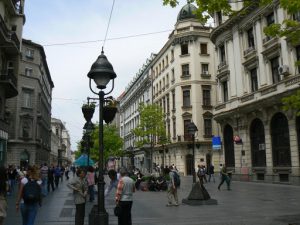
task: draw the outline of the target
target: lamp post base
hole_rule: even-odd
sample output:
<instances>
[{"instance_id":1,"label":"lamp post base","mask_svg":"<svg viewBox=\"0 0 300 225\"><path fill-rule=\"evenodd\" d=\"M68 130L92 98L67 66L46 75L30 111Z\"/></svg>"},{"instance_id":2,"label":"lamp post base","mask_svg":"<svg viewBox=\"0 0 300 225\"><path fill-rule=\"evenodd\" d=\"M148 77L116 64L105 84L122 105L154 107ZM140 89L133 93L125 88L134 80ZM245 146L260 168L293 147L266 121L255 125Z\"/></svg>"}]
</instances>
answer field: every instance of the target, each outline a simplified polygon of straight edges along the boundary
<instances>
[{"instance_id":1,"label":"lamp post base","mask_svg":"<svg viewBox=\"0 0 300 225\"><path fill-rule=\"evenodd\" d=\"M200 185L200 182L197 182L193 184L192 189L188 197L182 200L182 203L189 205L215 205L217 204L217 200L213 199L210 198L210 196L205 188L205 187Z\"/></svg>"},{"instance_id":2,"label":"lamp post base","mask_svg":"<svg viewBox=\"0 0 300 225\"><path fill-rule=\"evenodd\" d=\"M89 223L87 224L92 225L97 225L101 224L102 225L108 225L108 221L109 217L107 212L106 211L102 212L98 212L98 205L94 205L89 215Z\"/></svg>"}]
</instances>

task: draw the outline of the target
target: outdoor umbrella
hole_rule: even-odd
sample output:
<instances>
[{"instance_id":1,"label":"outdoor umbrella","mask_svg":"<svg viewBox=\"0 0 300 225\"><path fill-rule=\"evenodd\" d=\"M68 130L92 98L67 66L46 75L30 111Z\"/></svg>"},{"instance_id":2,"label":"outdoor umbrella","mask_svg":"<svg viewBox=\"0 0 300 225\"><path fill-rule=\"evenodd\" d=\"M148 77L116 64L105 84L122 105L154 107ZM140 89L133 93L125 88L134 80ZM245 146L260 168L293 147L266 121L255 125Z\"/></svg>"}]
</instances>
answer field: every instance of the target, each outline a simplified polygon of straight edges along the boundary
<instances>
[{"instance_id":1,"label":"outdoor umbrella","mask_svg":"<svg viewBox=\"0 0 300 225\"><path fill-rule=\"evenodd\" d=\"M88 164L88 156L86 154L82 154L79 158L74 161L74 164L78 166L87 166ZM90 158L89 159L89 165L93 166L94 165L94 161Z\"/></svg>"}]
</instances>

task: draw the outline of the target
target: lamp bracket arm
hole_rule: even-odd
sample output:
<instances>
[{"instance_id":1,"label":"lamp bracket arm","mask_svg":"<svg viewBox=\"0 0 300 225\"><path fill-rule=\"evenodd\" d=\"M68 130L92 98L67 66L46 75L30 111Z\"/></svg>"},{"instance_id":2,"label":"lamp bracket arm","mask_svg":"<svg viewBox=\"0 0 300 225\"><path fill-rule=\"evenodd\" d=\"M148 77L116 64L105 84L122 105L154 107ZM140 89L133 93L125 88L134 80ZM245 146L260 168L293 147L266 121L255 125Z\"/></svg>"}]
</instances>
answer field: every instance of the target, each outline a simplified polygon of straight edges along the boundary
<instances>
[{"instance_id":1,"label":"lamp bracket arm","mask_svg":"<svg viewBox=\"0 0 300 225\"><path fill-rule=\"evenodd\" d=\"M108 93L104 93L104 96L109 94L113 91L114 87L114 78L112 81L112 85L111 89Z\"/></svg>"},{"instance_id":2,"label":"lamp bracket arm","mask_svg":"<svg viewBox=\"0 0 300 225\"><path fill-rule=\"evenodd\" d=\"M91 79L89 79L89 87L92 92L97 95L99 94L93 90L91 84Z\"/></svg>"}]
</instances>

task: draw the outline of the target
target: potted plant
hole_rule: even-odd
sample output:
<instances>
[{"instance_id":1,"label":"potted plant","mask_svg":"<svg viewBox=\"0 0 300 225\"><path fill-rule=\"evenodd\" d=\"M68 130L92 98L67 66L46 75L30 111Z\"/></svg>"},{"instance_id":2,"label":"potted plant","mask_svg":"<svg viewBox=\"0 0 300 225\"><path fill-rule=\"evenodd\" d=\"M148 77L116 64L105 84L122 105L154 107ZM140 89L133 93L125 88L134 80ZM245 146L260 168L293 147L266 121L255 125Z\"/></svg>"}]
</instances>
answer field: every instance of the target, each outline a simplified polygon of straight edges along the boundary
<instances>
[{"instance_id":1,"label":"potted plant","mask_svg":"<svg viewBox=\"0 0 300 225\"><path fill-rule=\"evenodd\" d=\"M116 107L117 102L115 100L111 99L110 98L107 102L107 103L103 108L103 118L106 123L111 123L114 118L116 114L117 110L117 105Z\"/></svg>"},{"instance_id":2,"label":"potted plant","mask_svg":"<svg viewBox=\"0 0 300 225\"><path fill-rule=\"evenodd\" d=\"M92 118L95 110L95 104L93 103L85 103L87 104L83 104L82 108L82 112L87 122L90 121L91 121Z\"/></svg>"}]
</instances>

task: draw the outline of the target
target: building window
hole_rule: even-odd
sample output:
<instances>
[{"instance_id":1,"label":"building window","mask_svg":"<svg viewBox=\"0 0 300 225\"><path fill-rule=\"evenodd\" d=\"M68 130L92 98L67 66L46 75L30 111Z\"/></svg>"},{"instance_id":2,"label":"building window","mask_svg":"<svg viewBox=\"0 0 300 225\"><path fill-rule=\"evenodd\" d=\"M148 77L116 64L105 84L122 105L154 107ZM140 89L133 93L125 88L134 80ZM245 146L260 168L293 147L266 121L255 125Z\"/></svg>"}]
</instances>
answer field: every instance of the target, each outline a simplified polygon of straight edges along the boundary
<instances>
[{"instance_id":1,"label":"building window","mask_svg":"<svg viewBox=\"0 0 300 225\"><path fill-rule=\"evenodd\" d=\"M25 68L25 76L32 76L33 75L33 71L32 68Z\"/></svg>"},{"instance_id":2,"label":"building window","mask_svg":"<svg viewBox=\"0 0 300 225\"><path fill-rule=\"evenodd\" d=\"M201 43L200 46L200 53L203 54L208 54L207 48L207 44L205 43Z\"/></svg>"},{"instance_id":3,"label":"building window","mask_svg":"<svg viewBox=\"0 0 300 225\"><path fill-rule=\"evenodd\" d=\"M266 20L267 26L271 26L270 25L275 23L275 21L274 12L270 13L270 14L266 16Z\"/></svg>"},{"instance_id":4,"label":"building window","mask_svg":"<svg viewBox=\"0 0 300 225\"><path fill-rule=\"evenodd\" d=\"M182 76L190 76L189 69L189 64L186 64L182 65Z\"/></svg>"},{"instance_id":5,"label":"building window","mask_svg":"<svg viewBox=\"0 0 300 225\"><path fill-rule=\"evenodd\" d=\"M28 90L23 90L23 107L30 108L32 108L32 91Z\"/></svg>"},{"instance_id":6,"label":"building window","mask_svg":"<svg viewBox=\"0 0 300 225\"><path fill-rule=\"evenodd\" d=\"M201 68L202 74L207 75L209 74L208 68L208 64L201 64Z\"/></svg>"},{"instance_id":7,"label":"building window","mask_svg":"<svg viewBox=\"0 0 300 225\"><path fill-rule=\"evenodd\" d=\"M26 49L25 54L26 57L32 59L34 58L34 50L30 49Z\"/></svg>"},{"instance_id":8,"label":"building window","mask_svg":"<svg viewBox=\"0 0 300 225\"><path fill-rule=\"evenodd\" d=\"M278 69L279 65L279 57L276 57L270 60L271 64L271 68L272 78L273 84L278 83L280 80Z\"/></svg>"},{"instance_id":9,"label":"building window","mask_svg":"<svg viewBox=\"0 0 300 225\"><path fill-rule=\"evenodd\" d=\"M211 106L211 93L210 89L203 89L203 105L206 106Z\"/></svg>"},{"instance_id":10,"label":"building window","mask_svg":"<svg viewBox=\"0 0 300 225\"><path fill-rule=\"evenodd\" d=\"M168 87L169 83L169 74L167 74L166 77L166 84Z\"/></svg>"},{"instance_id":11,"label":"building window","mask_svg":"<svg viewBox=\"0 0 300 225\"><path fill-rule=\"evenodd\" d=\"M255 69L250 70L250 74L251 86L251 91L254 92L258 90L258 85L257 72L257 68L253 68Z\"/></svg>"},{"instance_id":12,"label":"building window","mask_svg":"<svg viewBox=\"0 0 300 225\"><path fill-rule=\"evenodd\" d=\"M218 25L221 25L222 23L222 15L221 11L217 12L216 13L217 21Z\"/></svg>"},{"instance_id":13,"label":"building window","mask_svg":"<svg viewBox=\"0 0 300 225\"><path fill-rule=\"evenodd\" d=\"M173 84L175 81L175 72L174 67L171 71L172 80L171 81Z\"/></svg>"},{"instance_id":14,"label":"building window","mask_svg":"<svg viewBox=\"0 0 300 225\"><path fill-rule=\"evenodd\" d=\"M296 55L297 61L300 61L300 45L296 47ZM298 73L300 73L300 64L298 67Z\"/></svg>"},{"instance_id":15,"label":"building window","mask_svg":"<svg viewBox=\"0 0 300 225\"><path fill-rule=\"evenodd\" d=\"M254 40L253 27L251 28L247 31L248 44L248 48L255 48Z\"/></svg>"},{"instance_id":16,"label":"building window","mask_svg":"<svg viewBox=\"0 0 300 225\"><path fill-rule=\"evenodd\" d=\"M212 120L209 118L205 118L204 121L204 135L207 137L211 137L212 135Z\"/></svg>"},{"instance_id":17,"label":"building window","mask_svg":"<svg viewBox=\"0 0 300 225\"><path fill-rule=\"evenodd\" d=\"M298 12L293 14L293 19L299 22L300 22L300 11L298 11Z\"/></svg>"},{"instance_id":18,"label":"building window","mask_svg":"<svg viewBox=\"0 0 300 225\"><path fill-rule=\"evenodd\" d=\"M26 120L25 119L22 123L22 132L21 136L24 138L30 138L31 136L31 129L30 122Z\"/></svg>"},{"instance_id":19,"label":"building window","mask_svg":"<svg viewBox=\"0 0 300 225\"><path fill-rule=\"evenodd\" d=\"M188 127L191 122L191 120L190 119L182 121L184 122L184 136L185 140L188 140L190 136L190 135L188 131Z\"/></svg>"},{"instance_id":20,"label":"building window","mask_svg":"<svg viewBox=\"0 0 300 225\"><path fill-rule=\"evenodd\" d=\"M225 46L223 45L222 44L219 48L220 57L219 60L220 58L220 63L225 63L226 59L225 56L226 58L225 51Z\"/></svg>"},{"instance_id":21,"label":"building window","mask_svg":"<svg viewBox=\"0 0 300 225\"><path fill-rule=\"evenodd\" d=\"M171 112L170 111L170 107L169 103L170 105L169 97L169 93L166 98L166 100L167 104L166 102L167 106L166 104L167 109L167 113Z\"/></svg>"},{"instance_id":22,"label":"building window","mask_svg":"<svg viewBox=\"0 0 300 225\"><path fill-rule=\"evenodd\" d=\"M183 43L185 44L181 44L181 55L185 55L189 54L188 47L188 43Z\"/></svg>"},{"instance_id":23,"label":"building window","mask_svg":"<svg viewBox=\"0 0 300 225\"><path fill-rule=\"evenodd\" d=\"M190 97L190 90L183 90L183 106L186 107L187 107L191 106Z\"/></svg>"},{"instance_id":24,"label":"building window","mask_svg":"<svg viewBox=\"0 0 300 225\"><path fill-rule=\"evenodd\" d=\"M171 50L171 62L175 61L174 60L174 50Z\"/></svg>"},{"instance_id":25,"label":"building window","mask_svg":"<svg viewBox=\"0 0 300 225\"><path fill-rule=\"evenodd\" d=\"M175 106L175 92L173 89L172 94L172 108L174 111L176 107Z\"/></svg>"},{"instance_id":26,"label":"building window","mask_svg":"<svg viewBox=\"0 0 300 225\"><path fill-rule=\"evenodd\" d=\"M225 81L221 83L222 87L223 99L223 102L227 102L228 100L228 84L227 83L229 82Z\"/></svg>"},{"instance_id":27,"label":"building window","mask_svg":"<svg viewBox=\"0 0 300 225\"><path fill-rule=\"evenodd\" d=\"M176 120L174 117L173 122L173 139L176 139Z\"/></svg>"}]
</instances>

